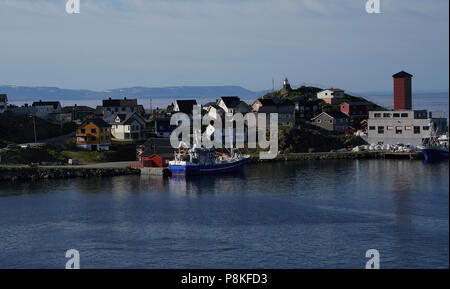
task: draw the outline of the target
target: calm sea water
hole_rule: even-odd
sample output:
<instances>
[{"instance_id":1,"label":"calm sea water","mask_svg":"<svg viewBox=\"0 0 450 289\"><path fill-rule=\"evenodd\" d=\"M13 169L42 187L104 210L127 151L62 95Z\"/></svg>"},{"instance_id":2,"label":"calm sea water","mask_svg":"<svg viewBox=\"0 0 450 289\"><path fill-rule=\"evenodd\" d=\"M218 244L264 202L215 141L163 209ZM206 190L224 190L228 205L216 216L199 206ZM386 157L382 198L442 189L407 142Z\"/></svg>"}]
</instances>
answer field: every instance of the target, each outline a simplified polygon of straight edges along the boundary
<instances>
[{"instance_id":1,"label":"calm sea water","mask_svg":"<svg viewBox=\"0 0 450 289\"><path fill-rule=\"evenodd\" d=\"M326 161L279 163L247 166L243 173L235 175L191 178L167 178L141 176L41 181L32 183L0 183L0 268L65 268L65 251L74 248L80 251L82 268L365 268L365 251L376 248L380 252L382 268L449 268L449 163L425 164L420 161L357 160L353 161Z\"/></svg>"},{"instance_id":2,"label":"calm sea water","mask_svg":"<svg viewBox=\"0 0 450 289\"><path fill-rule=\"evenodd\" d=\"M437 92L426 93L420 92L422 93L413 93L413 109L426 109L432 111L445 111L447 118L449 115L449 92L443 92L435 93ZM389 109L393 109L393 98L392 94L374 95L373 94L365 95L364 93L360 94L357 93L356 96L361 96L382 106ZM75 100L65 100L61 101L63 106L67 106L76 104L79 105L87 105L95 108L96 106L101 105L101 100L81 100L77 99ZM174 96L173 98L152 98L152 107L165 108L176 100L178 98ZM150 98L139 98L138 103L143 105L147 110L150 106ZM196 98L199 104L205 104L208 102L217 100L215 97L208 98L204 97L202 98ZM251 105L256 98L256 97L245 97L242 99ZM11 101L11 103L19 106L23 105L24 101Z\"/></svg>"}]
</instances>

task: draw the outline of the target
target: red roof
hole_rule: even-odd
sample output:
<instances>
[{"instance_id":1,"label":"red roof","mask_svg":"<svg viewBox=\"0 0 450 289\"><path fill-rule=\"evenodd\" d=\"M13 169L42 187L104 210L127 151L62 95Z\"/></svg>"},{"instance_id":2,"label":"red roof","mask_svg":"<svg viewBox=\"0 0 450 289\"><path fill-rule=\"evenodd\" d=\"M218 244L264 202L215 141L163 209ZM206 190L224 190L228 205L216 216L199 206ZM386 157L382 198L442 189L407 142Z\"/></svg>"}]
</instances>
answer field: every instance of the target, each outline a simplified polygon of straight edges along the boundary
<instances>
[{"instance_id":1,"label":"red roof","mask_svg":"<svg viewBox=\"0 0 450 289\"><path fill-rule=\"evenodd\" d=\"M340 89L329 89L330 91L337 92L344 92L344 90Z\"/></svg>"}]
</instances>

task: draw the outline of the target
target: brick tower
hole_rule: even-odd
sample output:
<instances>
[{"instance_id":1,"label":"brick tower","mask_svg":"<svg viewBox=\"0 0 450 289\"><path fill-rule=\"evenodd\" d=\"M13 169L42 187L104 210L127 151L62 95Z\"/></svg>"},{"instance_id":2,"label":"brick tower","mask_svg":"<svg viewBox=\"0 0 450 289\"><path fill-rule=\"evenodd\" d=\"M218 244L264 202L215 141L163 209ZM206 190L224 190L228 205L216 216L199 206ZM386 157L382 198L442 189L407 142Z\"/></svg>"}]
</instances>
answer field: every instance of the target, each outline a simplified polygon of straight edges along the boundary
<instances>
[{"instance_id":1,"label":"brick tower","mask_svg":"<svg viewBox=\"0 0 450 289\"><path fill-rule=\"evenodd\" d=\"M402 71L393 75L394 81L394 110L412 110L412 77L414 76L404 71Z\"/></svg>"}]
</instances>

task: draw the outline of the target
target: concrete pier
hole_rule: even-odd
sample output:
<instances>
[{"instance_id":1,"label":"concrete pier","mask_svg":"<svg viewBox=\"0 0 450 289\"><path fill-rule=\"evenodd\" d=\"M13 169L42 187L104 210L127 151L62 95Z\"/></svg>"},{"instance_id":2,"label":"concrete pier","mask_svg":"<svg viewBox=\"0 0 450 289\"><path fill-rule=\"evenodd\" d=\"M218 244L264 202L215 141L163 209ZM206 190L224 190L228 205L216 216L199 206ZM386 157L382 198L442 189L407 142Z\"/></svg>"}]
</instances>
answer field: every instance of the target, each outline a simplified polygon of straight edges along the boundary
<instances>
[{"instance_id":1,"label":"concrete pier","mask_svg":"<svg viewBox=\"0 0 450 289\"><path fill-rule=\"evenodd\" d=\"M141 175L153 175L166 176L170 174L170 172L167 168L151 167L143 167L145 168L140 168Z\"/></svg>"}]
</instances>

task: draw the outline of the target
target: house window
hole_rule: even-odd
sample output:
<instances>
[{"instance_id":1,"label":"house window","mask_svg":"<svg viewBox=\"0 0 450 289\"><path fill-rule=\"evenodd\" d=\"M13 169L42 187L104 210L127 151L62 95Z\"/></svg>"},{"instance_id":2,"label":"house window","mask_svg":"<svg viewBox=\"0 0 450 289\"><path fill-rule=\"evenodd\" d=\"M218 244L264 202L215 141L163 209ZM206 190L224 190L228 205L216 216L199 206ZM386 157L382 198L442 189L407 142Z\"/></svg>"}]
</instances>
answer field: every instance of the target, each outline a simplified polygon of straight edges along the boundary
<instances>
[{"instance_id":1,"label":"house window","mask_svg":"<svg viewBox=\"0 0 450 289\"><path fill-rule=\"evenodd\" d=\"M81 129L81 133L84 134L86 133L86 130L85 129Z\"/></svg>"},{"instance_id":2,"label":"house window","mask_svg":"<svg viewBox=\"0 0 450 289\"><path fill-rule=\"evenodd\" d=\"M317 119L317 123L321 123L321 122L320 118L318 121Z\"/></svg>"},{"instance_id":3,"label":"house window","mask_svg":"<svg viewBox=\"0 0 450 289\"><path fill-rule=\"evenodd\" d=\"M413 128L410 126L405 126L405 130L411 130Z\"/></svg>"},{"instance_id":4,"label":"house window","mask_svg":"<svg viewBox=\"0 0 450 289\"><path fill-rule=\"evenodd\" d=\"M378 126L378 133L380 134L384 134L384 126Z\"/></svg>"},{"instance_id":5,"label":"house window","mask_svg":"<svg viewBox=\"0 0 450 289\"><path fill-rule=\"evenodd\" d=\"M381 117L381 113L375 113L374 116L376 118L380 118Z\"/></svg>"},{"instance_id":6,"label":"house window","mask_svg":"<svg viewBox=\"0 0 450 289\"><path fill-rule=\"evenodd\" d=\"M389 113L383 113L383 117L386 118L390 118L391 116L391 114Z\"/></svg>"},{"instance_id":7,"label":"house window","mask_svg":"<svg viewBox=\"0 0 450 289\"><path fill-rule=\"evenodd\" d=\"M402 134L402 127L398 126L396 128L396 134Z\"/></svg>"},{"instance_id":8,"label":"house window","mask_svg":"<svg viewBox=\"0 0 450 289\"><path fill-rule=\"evenodd\" d=\"M94 127L92 130L91 128L91 133L96 133L96 129Z\"/></svg>"},{"instance_id":9,"label":"house window","mask_svg":"<svg viewBox=\"0 0 450 289\"><path fill-rule=\"evenodd\" d=\"M395 118L399 118L400 116L400 114L398 113L394 113L393 116Z\"/></svg>"},{"instance_id":10,"label":"house window","mask_svg":"<svg viewBox=\"0 0 450 289\"><path fill-rule=\"evenodd\" d=\"M407 118L408 117L408 113L401 113L401 117L403 118Z\"/></svg>"},{"instance_id":11,"label":"house window","mask_svg":"<svg viewBox=\"0 0 450 289\"><path fill-rule=\"evenodd\" d=\"M329 123L332 124L333 122L333 120L329 120Z\"/></svg>"},{"instance_id":12,"label":"house window","mask_svg":"<svg viewBox=\"0 0 450 289\"><path fill-rule=\"evenodd\" d=\"M369 130L375 130L375 126L369 126Z\"/></svg>"},{"instance_id":13,"label":"house window","mask_svg":"<svg viewBox=\"0 0 450 289\"><path fill-rule=\"evenodd\" d=\"M420 126L414 126L414 134L420 134Z\"/></svg>"},{"instance_id":14,"label":"house window","mask_svg":"<svg viewBox=\"0 0 450 289\"><path fill-rule=\"evenodd\" d=\"M387 126L387 130L394 130L394 127L392 126Z\"/></svg>"},{"instance_id":15,"label":"house window","mask_svg":"<svg viewBox=\"0 0 450 289\"><path fill-rule=\"evenodd\" d=\"M429 129L429 126L423 126L423 130L426 131L430 130Z\"/></svg>"}]
</instances>

